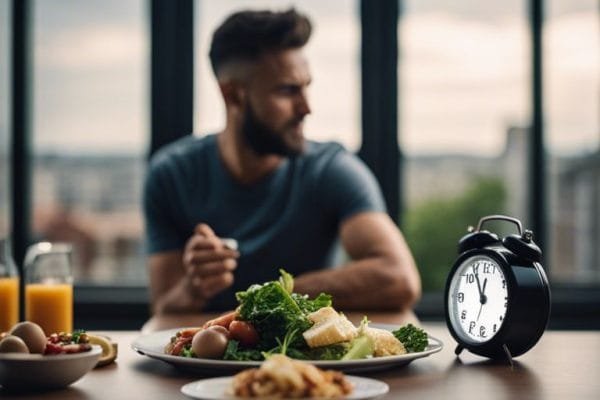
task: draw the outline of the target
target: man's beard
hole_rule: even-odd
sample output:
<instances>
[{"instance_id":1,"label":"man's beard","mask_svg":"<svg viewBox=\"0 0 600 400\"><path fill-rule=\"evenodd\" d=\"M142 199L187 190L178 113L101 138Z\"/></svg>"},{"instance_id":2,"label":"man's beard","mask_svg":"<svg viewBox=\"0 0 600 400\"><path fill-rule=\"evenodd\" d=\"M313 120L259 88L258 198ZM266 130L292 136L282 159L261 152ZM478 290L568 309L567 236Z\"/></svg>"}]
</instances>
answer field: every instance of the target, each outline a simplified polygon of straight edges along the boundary
<instances>
[{"instance_id":1,"label":"man's beard","mask_svg":"<svg viewBox=\"0 0 600 400\"><path fill-rule=\"evenodd\" d=\"M275 131L259 120L259 119L249 103L248 102L242 124L242 134L246 142L251 149L259 155L278 155L286 157L293 157L301 154L304 150L304 139L301 137L292 137L283 131ZM301 122L301 120L294 120L290 122L290 127Z\"/></svg>"}]
</instances>

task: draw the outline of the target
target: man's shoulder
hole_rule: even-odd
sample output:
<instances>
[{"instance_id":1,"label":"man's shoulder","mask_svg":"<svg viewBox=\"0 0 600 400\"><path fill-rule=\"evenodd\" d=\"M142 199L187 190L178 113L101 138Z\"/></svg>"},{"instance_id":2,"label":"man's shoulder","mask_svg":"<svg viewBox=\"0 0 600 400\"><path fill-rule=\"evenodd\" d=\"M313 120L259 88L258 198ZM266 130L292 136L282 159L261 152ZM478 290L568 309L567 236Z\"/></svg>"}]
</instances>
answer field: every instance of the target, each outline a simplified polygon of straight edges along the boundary
<instances>
[{"instance_id":1,"label":"man's shoulder","mask_svg":"<svg viewBox=\"0 0 600 400\"><path fill-rule=\"evenodd\" d=\"M168 144L161 148L152 156L151 161L152 167L158 167L189 162L200 157L203 153L212 152L216 144L215 135L211 134L201 137L193 135L188 135Z\"/></svg>"},{"instance_id":2,"label":"man's shoulder","mask_svg":"<svg viewBox=\"0 0 600 400\"><path fill-rule=\"evenodd\" d=\"M310 169L320 174L326 170L328 170L333 173L341 169L345 169L351 165L351 169L360 168L363 164L357 155L347 150L344 146L337 142L330 141L326 142L308 141L304 155L305 165Z\"/></svg>"},{"instance_id":3,"label":"man's shoulder","mask_svg":"<svg viewBox=\"0 0 600 400\"><path fill-rule=\"evenodd\" d=\"M336 157L345 154L349 153L340 143L331 141L325 142L320 142L316 141L308 140L306 144L306 149L304 154L304 158L307 162L312 163L320 163L330 161Z\"/></svg>"}]
</instances>

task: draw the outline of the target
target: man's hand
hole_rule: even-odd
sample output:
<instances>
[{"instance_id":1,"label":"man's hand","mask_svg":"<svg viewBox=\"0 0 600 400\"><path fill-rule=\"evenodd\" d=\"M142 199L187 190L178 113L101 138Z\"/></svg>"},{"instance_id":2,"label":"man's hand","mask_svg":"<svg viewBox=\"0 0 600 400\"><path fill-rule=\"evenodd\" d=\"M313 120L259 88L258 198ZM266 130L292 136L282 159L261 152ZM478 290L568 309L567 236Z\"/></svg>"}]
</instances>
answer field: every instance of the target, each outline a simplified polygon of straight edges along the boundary
<instances>
[{"instance_id":1,"label":"man's hand","mask_svg":"<svg viewBox=\"0 0 600 400\"><path fill-rule=\"evenodd\" d=\"M157 314L165 314L200 311L209 299L229 286L233 283L233 272L237 265L238 252L229 248L217 237L209 226L205 224L199 224L184 249L154 254L149 257L150 292L153 310Z\"/></svg>"},{"instance_id":2,"label":"man's hand","mask_svg":"<svg viewBox=\"0 0 600 400\"><path fill-rule=\"evenodd\" d=\"M186 276L190 289L194 295L206 300L211 298L233 284L234 278L232 273L238 265L236 259L240 256L236 250L230 249L219 239L208 225L204 224L198 224L195 229L194 235L189 239L185 247L182 260Z\"/></svg>"}]
</instances>

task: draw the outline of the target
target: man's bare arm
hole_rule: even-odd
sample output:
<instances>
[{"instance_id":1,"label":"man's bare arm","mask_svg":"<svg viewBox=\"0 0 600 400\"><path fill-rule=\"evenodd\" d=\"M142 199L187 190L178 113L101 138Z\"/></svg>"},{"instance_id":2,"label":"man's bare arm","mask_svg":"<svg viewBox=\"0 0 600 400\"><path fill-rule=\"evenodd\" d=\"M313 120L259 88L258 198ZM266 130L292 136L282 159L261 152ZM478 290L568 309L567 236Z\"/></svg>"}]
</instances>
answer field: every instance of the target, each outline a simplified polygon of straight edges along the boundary
<instances>
[{"instance_id":1,"label":"man's bare arm","mask_svg":"<svg viewBox=\"0 0 600 400\"><path fill-rule=\"evenodd\" d=\"M202 305L199 298L191 296L191 292L187 286L188 282L183 268L182 259L182 251L177 250L162 253L158 253L150 256L148 262L150 285L150 297L153 313L158 314L164 314L182 312L189 312L198 311Z\"/></svg>"},{"instance_id":2,"label":"man's bare arm","mask_svg":"<svg viewBox=\"0 0 600 400\"><path fill-rule=\"evenodd\" d=\"M386 213L366 212L351 217L341 225L340 235L343 246L352 260L339 268L329 269L302 274L295 279L295 291L315 296L322 292L332 294L336 308L344 310L409 310L419 298L421 293L421 284L419 274L410 251L401 233Z\"/></svg>"}]
</instances>

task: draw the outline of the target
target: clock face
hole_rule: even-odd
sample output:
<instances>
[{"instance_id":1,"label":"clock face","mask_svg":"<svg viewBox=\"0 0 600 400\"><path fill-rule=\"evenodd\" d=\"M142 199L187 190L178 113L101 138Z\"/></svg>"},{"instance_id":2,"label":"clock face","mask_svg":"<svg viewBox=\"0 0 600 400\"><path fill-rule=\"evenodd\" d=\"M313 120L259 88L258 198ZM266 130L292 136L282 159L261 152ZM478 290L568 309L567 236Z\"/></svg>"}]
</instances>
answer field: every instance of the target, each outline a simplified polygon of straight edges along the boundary
<instances>
[{"instance_id":1,"label":"clock face","mask_svg":"<svg viewBox=\"0 0 600 400\"><path fill-rule=\"evenodd\" d=\"M505 319L508 302L508 294L506 277L496 261L486 256L477 255L469 258L460 264L451 280L448 295L449 318L456 333L465 341L472 343L481 343L489 341L500 329Z\"/></svg>"}]
</instances>

